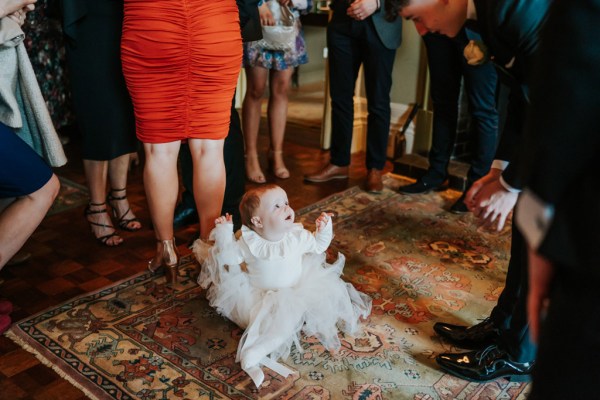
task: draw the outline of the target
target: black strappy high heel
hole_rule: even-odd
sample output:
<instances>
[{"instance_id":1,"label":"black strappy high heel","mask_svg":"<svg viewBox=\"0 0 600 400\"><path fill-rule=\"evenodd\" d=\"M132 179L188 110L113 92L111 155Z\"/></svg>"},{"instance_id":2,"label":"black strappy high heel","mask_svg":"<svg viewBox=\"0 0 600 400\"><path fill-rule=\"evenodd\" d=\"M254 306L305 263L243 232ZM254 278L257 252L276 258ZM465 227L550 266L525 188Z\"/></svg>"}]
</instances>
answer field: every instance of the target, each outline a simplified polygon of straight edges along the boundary
<instances>
[{"instance_id":1,"label":"black strappy high heel","mask_svg":"<svg viewBox=\"0 0 600 400\"><path fill-rule=\"evenodd\" d=\"M102 236L96 236L92 228L92 232L98 241L104 245L108 247L114 247L119 246L122 242L114 244L109 244L108 240L113 237L118 236L116 230L114 226L95 222L91 221L89 217L90 215L103 214L108 214L106 207L98 210L92 210L91 207L101 207L106 205L106 203L92 203L90 202L84 211L84 215L88 223L91 225L114 230L112 232L106 235Z\"/></svg>"},{"instance_id":2,"label":"black strappy high heel","mask_svg":"<svg viewBox=\"0 0 600 400\"><path fill-rule=\"evenodd\" d=\"M133 232L140 230L142 226L134 228L128 226L133 222L141 222L137 217L130 218L126 218L128 214L134 215L130 207L119 217L117 209L113 204L114 201L122 201L127 199L126 195L122 196L114 196L113 193L115 192L126 191L126 188L120 189L112 189L112 187L107 197L107 203L111 206L113 215L117 221L117 225L122 229L126 231Z\"/></svg>"}]
</instances>

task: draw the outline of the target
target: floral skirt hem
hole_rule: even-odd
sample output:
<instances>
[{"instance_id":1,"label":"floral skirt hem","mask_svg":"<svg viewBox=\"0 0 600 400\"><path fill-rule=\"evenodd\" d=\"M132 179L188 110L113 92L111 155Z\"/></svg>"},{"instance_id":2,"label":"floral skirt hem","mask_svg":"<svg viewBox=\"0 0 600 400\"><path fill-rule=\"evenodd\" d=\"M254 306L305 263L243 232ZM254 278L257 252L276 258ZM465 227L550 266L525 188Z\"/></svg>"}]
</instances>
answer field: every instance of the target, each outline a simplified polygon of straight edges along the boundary
<instances>
[{"instance_id":1,"label":"floral skirt hem","mask_svg":"<svg viewBox=\"0 0 600 400\"><path fill-rule=\"evenodd\" d=\"M268 69L281 70L285 70L291 67L295 67L308 63L308 56L306 50L303 34L301 33L296 38L296 51L286 51L268 50L263 48L258 45L259 41L244 43L243 67L252 67L259 66Z\"/></svg>"}]
</instances>

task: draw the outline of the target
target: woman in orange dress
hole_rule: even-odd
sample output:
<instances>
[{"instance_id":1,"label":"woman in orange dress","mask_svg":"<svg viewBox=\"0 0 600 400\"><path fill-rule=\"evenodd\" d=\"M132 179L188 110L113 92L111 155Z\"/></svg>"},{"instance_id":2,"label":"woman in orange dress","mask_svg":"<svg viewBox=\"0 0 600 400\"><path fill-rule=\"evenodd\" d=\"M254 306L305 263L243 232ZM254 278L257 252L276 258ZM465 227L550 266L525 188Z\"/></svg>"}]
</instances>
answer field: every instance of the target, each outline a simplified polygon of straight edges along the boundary
<instances>
[{"instance_id":1,"label":"woman in orange dress","mask_svg":"<svg viewBox=\"0 0 600 400\"><path fill-rule=\"evenodd\" d=\"M242 60L242 45L236 0L209 1L205 0L124 0L124 20L121 46L123 70L134 105L137 137L143 142L146 159L144 171L144 184L157 240L157 253L148 265L151 270L167 266L167 280L176 278L178 260L173 235L173 216L178 194L177 157L182 139L188 141L193 160L194 178L194 195L200 219L200 238L206 240L222 207L225 185L225 171L223 159L223 142L228 132L231 104Z\"/></svg>"}]
</instances>

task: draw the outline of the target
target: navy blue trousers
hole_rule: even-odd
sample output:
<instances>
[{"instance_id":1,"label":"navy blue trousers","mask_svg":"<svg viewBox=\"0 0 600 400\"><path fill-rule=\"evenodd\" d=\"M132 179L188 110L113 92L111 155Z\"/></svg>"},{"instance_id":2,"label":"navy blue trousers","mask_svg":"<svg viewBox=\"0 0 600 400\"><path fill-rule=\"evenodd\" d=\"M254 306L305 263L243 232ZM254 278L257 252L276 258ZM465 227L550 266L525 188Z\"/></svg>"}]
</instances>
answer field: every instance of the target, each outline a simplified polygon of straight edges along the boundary
<instances>
[{"instance_id":1,"label":"navy blue trousers","mask_svg":"<svg viewBox=\"0 0 600 400\"><path fill-rule=\"evenodd\" d=\"M345 9L335 9L332 19L327 26L327 42L329 58L329 72L332 112L331 119L332 127L331 150L331 163L338 166L348 166L350 162L354 115L353 95L360 66L363 63L368 113L366 163L367 169L383 169L386 159L386 154L390 125L390 91L392 83L392 72L396 50L387 49L381 41L370 18L362 21L356 21L345 14Z\"/></svg>"},{"instance_id":2,"label":"navy blue trousers","mask_svg":"<svg viewBox=\"0 0 600 400\"><path fill-rule=\"evenodd\" d=\"M469 184L488 173L496 150L498 134L498 113L496 109L496 97L497 75L492 62L477 66L468 65L463 55L463 51L469 40L478 38L477 34L469 30L463 29L456 38L451 38L439 34L429 33L423 36L427 52L431 84L431 93L433 104L433 121L432 144L429 154L429 168L422 180L428 184L439 185L447 178L447 169L454 147L456 136L461 78L464 78L464 86L468 98L469 108L474 134L473 155L467 177Z\"/></svg>"}]
</instances>

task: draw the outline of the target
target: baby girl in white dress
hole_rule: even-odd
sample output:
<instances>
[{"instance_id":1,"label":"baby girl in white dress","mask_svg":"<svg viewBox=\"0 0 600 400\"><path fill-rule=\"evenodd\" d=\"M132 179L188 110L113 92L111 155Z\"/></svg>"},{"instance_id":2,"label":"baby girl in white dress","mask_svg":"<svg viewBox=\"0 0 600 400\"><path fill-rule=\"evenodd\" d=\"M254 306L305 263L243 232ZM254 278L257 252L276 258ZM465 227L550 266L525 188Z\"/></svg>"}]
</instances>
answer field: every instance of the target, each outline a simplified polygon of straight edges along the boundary
<instances>
[{"instance_id":1,"label":"baby girl in white dress","mask_svg":"<svg viewBox=\"0 0 600 400\"><path fill-rule=\"evenodd\" d=\"M284 376L293 372L276 361L288 357L293 343L302 351L299 339L301 331L310 336L316 336L328 350L337 350L341 345L338 335L338 328L349 334L358 334L359 319L368 317L371 310L371 298L340 278L344 264L344 256L340 253L334 265L325 263L325 252L333 237L331 214L323 213L316 219L316 231L311 233L298 223L294 223L295 212L289 207L287 193L277 185L263 185L247 192L241 201L240 210L243 224L239 238L234 235L232 221L229 215L218 218L211 235L214 245L206 252L203 242L195 242L194 251L203 265L198 281L203 288L208 288L207 297L211 305L221 314L245 329L238 348L236 359L259 388L264 379L263 365Z\"/></svg>"}]
</instances>

